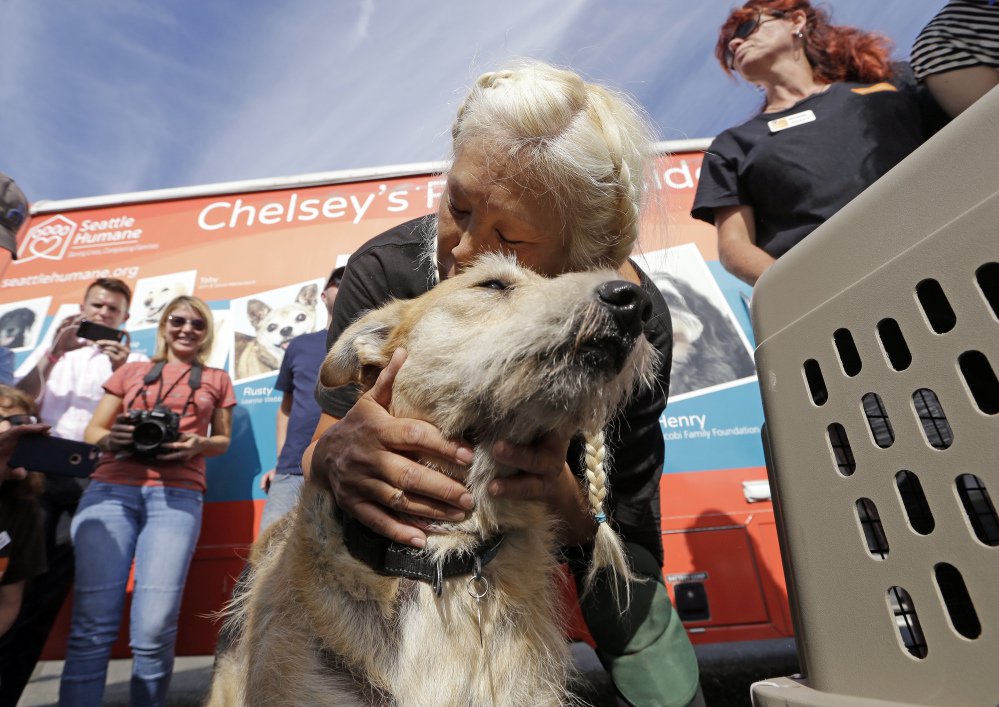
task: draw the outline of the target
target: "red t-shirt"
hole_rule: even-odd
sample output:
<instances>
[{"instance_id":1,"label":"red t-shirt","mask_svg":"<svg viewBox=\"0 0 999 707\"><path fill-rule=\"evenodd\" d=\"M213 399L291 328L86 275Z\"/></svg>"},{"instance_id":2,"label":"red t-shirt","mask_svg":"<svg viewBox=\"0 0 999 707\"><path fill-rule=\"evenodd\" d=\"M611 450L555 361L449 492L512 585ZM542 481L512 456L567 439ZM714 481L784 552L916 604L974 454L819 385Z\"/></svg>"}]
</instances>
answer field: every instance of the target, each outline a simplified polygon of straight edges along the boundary
<instances>
[{"instance_id":1,"label":"red t-shirt","mask_svg":"<svg viewBox=\"0 0 999 707\"><path fill-rule=\"evenodd\" d=\"M145 396L141 395L144 377L155 364L147 361L124 363L104 384L105 392L123 398L124 409L153 409L159 394L166 396L162 403L169 409L182 415L179 426L180 432L207 436L214 410L235 406L236 402L231 380L227 372L216 368L203 367L201 384L193 397L192 404L184 407L192 391L189 385L190 365L170 362L165 366L160 380L146 387ZM153 457L132 456L117 458L115 452L103 452L92 478L105 482L132 485L163 485L206 490L204 455L199 455L183 461L161 461Z\"/></svg>"}]
</instances>

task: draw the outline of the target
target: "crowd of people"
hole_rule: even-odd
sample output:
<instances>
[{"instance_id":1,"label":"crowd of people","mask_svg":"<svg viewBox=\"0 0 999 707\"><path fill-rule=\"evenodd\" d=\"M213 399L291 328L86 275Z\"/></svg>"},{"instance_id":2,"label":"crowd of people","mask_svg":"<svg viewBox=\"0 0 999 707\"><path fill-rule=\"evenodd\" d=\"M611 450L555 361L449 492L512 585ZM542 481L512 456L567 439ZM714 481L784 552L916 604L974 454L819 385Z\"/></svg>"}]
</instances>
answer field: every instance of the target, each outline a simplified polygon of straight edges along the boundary
<instances>
[{"instance_id":1,"label":"crowd of people","mask_svg":"<svg viewBox=\"0 0 999 707\"><path fill-rule=\"evenodd\" d=\"M696 658L663 584L659 484L665 449L658 421L667 401L672 335L666 304L649 278L630 259L646 198L643 179L655 136L642 112L627 96L546 64L528 63L481 76L462 103L452 127L453 157L439 211L376 236L328 276L323 294L330 327L295 339L286 352L275 387L284 394L276 418L277 464L259 481L267 496L261 531L291 509L306 478L331 490L341 510L391 542L422 548L428 521L460 517L473 503L461 483L413 459L470 460L468 442L444 438L431 424L391 416L386 397L402 359L394 359L370 393L316 387L317 370L328 348L359 314L395 298L413 298L466 268L483 252L503 252L547 276L607 266L648 292L654 311L645 332L665 360L655 384L639 392L611 428L607 443L615 462L615 486L608 513L621 533L635 575L630 606L613 612L609 591L582 592L581 611L621 698L632 704L701 704ZM10 352L0 352L0 706L17 704L63 603L73 588L72 620L60 690L61 705L100 705L112 646L120 628L130 572L135 576L129 624L133 704L163 705L171 677L181 597L200 530L207 457L223 454L229 446L235 397L227 372L205 365L214 337L211 309L198 297L178 296L162 313L151 358L132 351L127 337L93 341L77 336L83 320L120 330L128 316L132 290L121 280L101 278L85 288L79 314L58 324L49 347L36 349L28 374L15 382ZM760 114L718 135L705 157L692 215L715 225L722 266L751 285L780 257L916 148L947 119L959 113L999 81L995 36L999 22L994 0L950 0L916 41L912 71L890 59L890 46L883 36L836 24L807 0L751 0L730 13L719 30L715 54L724 71L762 88ZM498 445L494 454L522 473L493 483L494 495L546 501L560 524L564 552L577 581L584 575L598 523L583 500L579 440L556 434L528 446ZM41 433L96 446L100 453L89 479L31 472L8 464L20 439ZM27 215L27 201L11 179L0 179L0 245L16 253L16 236ZM151 418L166 432L152 441L135 434Z\"/></svg>"}]
</instances>

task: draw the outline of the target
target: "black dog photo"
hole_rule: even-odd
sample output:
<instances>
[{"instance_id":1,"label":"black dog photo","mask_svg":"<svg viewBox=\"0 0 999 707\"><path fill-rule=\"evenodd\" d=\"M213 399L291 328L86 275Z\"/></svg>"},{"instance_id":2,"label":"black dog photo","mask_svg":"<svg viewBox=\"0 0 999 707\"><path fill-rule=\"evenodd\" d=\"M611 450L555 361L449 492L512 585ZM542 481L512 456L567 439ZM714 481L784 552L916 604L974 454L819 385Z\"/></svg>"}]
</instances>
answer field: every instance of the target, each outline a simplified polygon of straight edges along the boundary
<instances>
[{"instance_id":1,"label":"black dog photo","mask_svg":"<svg viewBox=\"0 0 999 707\"><path fill-rule=\"evenodd\" d=\"M0 346L10 349L27 349L36 345L40 330L44 328L46 315L51 301L51 297L40 298L0 304Z\"/></svg>"},{"instance_id":2,"label":"black dog photo","mask_svg":"<svg viewBox=\"0 0 999 707\"><path fill-rule=\"evenodd\" d=\"M755 366L749 345L703 258L695 245L689 244L647 255L648 271L663 295L671 314L674 334L673 363L671 377L670 398L755 376Z\"/></svg>"}]
</instances>

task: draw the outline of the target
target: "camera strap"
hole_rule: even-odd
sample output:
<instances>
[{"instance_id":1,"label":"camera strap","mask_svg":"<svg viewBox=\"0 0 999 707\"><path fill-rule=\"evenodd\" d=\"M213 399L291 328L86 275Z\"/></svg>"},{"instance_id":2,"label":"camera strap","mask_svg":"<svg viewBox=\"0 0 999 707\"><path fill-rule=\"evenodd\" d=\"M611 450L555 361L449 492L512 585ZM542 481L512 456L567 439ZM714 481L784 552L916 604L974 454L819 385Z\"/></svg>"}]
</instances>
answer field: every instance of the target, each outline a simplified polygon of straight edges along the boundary
<instances>
[{"instance_id":1,"label":"camera strap","mask_svg":"<svg viewBox=\"0 0 999 707\"><path fill-rule=\"evenodd\" d=\"M143 378L143 385L140 391L145 409L150 409L147 398L147 388L154 382L159 381L159 387L153 409L164 403L166 398L179 383L183 380L185 376L189 376L188 385L190 392L180 413L183 418L188 406L192 404L195 392L201 385L203 368L201 362L196 362L176 379L164 393L163 388L163 372L167 363L165 359L156 362Z\"/></svg>"}]
</instances>

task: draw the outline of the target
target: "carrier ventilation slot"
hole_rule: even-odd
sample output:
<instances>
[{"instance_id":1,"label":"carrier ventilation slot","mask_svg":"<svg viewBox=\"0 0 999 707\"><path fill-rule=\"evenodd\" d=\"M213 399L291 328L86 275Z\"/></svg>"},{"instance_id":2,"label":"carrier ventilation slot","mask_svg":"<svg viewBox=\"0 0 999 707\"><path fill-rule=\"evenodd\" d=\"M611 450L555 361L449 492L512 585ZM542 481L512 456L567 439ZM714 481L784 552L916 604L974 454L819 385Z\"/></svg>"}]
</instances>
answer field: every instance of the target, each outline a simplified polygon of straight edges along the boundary
<instances>
[{"instance_id":1,"label":"carrier ventilation slot","mask_svg":"<svg viewBox=\"0 0 999 707\"><path fill-rule=\"evenodd\" d=\"M928 648L918 619L914 605L908 592L899 586L893 586L887 592L888 602L895 625L899 633L902 644L909 653L915 657L921 659L925 658L928 652Z\"/></svg>"},{"instance_id":2,"label":"carrier ventilation slot","mask_svg":"<svg viewBox=\"0 0 999 707\"><path fill-rule=\"evenodd\" d=\"M995 318L999 320L999 263L993 262L982 265L976 272L976 279L982 293L989 305Z\"/></svg>"},{"instance_id":3,"label":"carrier ventilation slot","mask_svg":"<svg viewBox=\"0 0 999 707\"><path fill-rule=\"evenodd\" d=\"M942 450L950 447L953 441L953 433L942 407L935 393L929 389L923 388L914 392L912 397L915 410L928 444L936 449Z\"/></svg>"},{"instance_id":4,"label":"carrier ventilation slot","mask_svg":"<svg viewBox=\"0 0 999 707\"><path fill-rule=\"evenodd\" d=\"M935 578L953 627L960 635L968 639L977 639L981 634L981 624L966 585L960 572L953 566L947 563L938 563L935 567Z\"/></svg>"},{"instance_id":5,"label":"carrier ventilation slot","mask_svg":"<svg viewBox=\"0 0 999 707\"><path fill-rule=\"evenodd\" d=\"M889 448L894 442L894 432L881 398L878 394L872 392L864 395L862 401L864 413L871 431L875 443L882 448Z\"/></svg>"},{"instance_id":6,"label":"carrier ventilation slot","mask_svg":"<svg viewBox=\"0 0 999 707\"><path fill-rule=\"evenodd\" d=\"M889 546L878 511L873 501L867 498L860 498L855 505L857 515L864 537L869 554L876 559L885 559L889 552Z\"/></svg>"},{"instance_id":7,"label":"carrier ventilation slot","mask_svg":"<svg viewBox=\"0 0 999 707\"><path fill-rule=\"evenodd\" d=\"M841 475L846 476L850 476L856 471L856 462L844 427L838 423L833 423L828 426L827 431L829 440L835 463Z\"/></svg>"},{"instance_id":8,"label":"carrier ventilation slot","mask_svg":"<svg viewBox=\"0 0 999 707\"><path fill-rule=\"evenodd\" d=\"M813 359L809 359L804 363L803 367L806 380L812 400L816 405L820 406L826 403L828 399L828 391L821 370L817 361Z\"/></svg>"},{"instance_id":9,"label":"carrier ventilation slot","mask_svg":"<svg viewBox=\"0 0 999 707\"><path fill-rule=\"evenodd\" d=\"M912 361L912 355L896 319L887 318L878 323L877 328L882 347L892 368L897 371L902 371L908 368Z\"/></svg>"},{"instance_id":10,"label":"carrier ventilation slot","mask_svg":"<svg viewBox=\"0 0 999 707\"><path fill-rule=\"evenodd\" d=\"M999 545L999 516L982 479L972 474L964 474L957 477L955 481L957 491L965 510L970 524L976 536L983 544L994 547Z\"/></svg>"},{"instance_id":11,"label":"carrier ventilation slot","mask_svg":"<svg viewBox=\"0 0 999 707\"><path fill-rule=\"evenodd\" d=\"M834 332L834 341L844 373L848 376L852 377L857 375L861 371L862 365L861 359L851 332L848 329L842 328Z\"/></svg>"},{"instance_id":12,"label":"carrier ventilation slot","mask_svg":"<svg viewBox=\"0 0 999 707\"><path fill-rule=\"evenodd\" d=\"M932 532L935 526L935 522L927 500L918 477L912 472L904 470L897 473L895 477L896 485L910 526L916 532L922 535L926 535Z\"/></svg>"},{"instance_id":13,"label":"carrier ventilation slot","mask_svg":"<svg viewBox=\"0 0 999 707\"><path fill-rule=\"evenodd\" d=\"M999 412L999 382L994 371L985 355L978 351L967 351L960 355L958 361L961 372L978 408L985 414L993 415Z\"/></svg>"},{"instance_id":14,"label":"carrier ventilation slot","mask_svg":"<svg viewBox=\"0 0 999 707\"><path fill-rule=\"evenodd\" d=\"M948 333L956 324L956 316L939 282L933 279L925 279L916 286L917 298L931 328L936 334Z\"/></svg>"}]
</instances>

